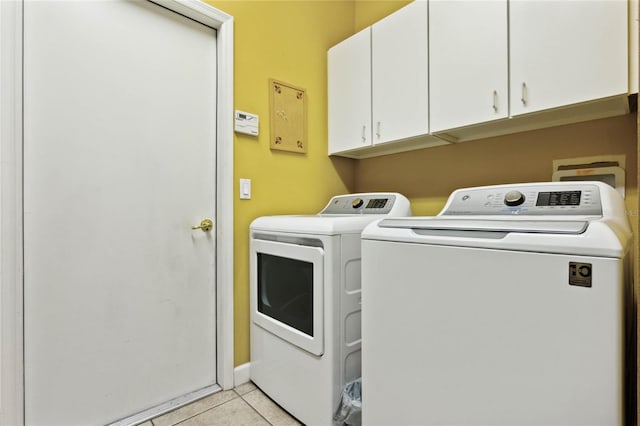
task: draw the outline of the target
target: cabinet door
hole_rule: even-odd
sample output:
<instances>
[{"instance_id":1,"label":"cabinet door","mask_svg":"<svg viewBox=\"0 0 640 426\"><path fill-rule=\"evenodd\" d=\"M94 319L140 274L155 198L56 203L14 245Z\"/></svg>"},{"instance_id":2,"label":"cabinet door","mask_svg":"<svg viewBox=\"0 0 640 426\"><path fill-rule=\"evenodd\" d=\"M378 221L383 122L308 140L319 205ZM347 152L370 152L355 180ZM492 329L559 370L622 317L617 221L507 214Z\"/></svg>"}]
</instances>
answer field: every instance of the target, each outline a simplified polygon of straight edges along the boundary
<instances>
[{"instance_id":1,"label":"cabinet door","mask_svg":"<svg viewBox=\"0 0 640 426\"><path fill-rule=\"evenodd\" d=\"M511 0L509 9L510 21L510 68L511 116L627 93L628 87L627 0L558 0L550 1L528 0Z\"/></svg>"},{"instance_id":2,"label":"cabinet door","mask_svg":"<svg viewBox=\"0 0 640 426\"><path fill-rule=\"evenodd\" d=\"M418 0L376 23L372 27L373 135L373 145L411 137L428 133L428 1Z\"/></svg>"},{"instance_id":3,"label":"cabinet door","mask_svg":"<svg viewBox=\"0 0 640 426\"><path fill-rule=\"evenodd\" d=\"M466 1L431 0L429 8L430 114L430 132L435 132L508 117L508 57L507 0L485 1L470 0Z\"/></svg>"},{"instance_id":4,"label":"cabinet door","mask_svg":"<svg viewBox=\"0 0 640 426\"><path fill-rule=\"evenodd\" d=\"M369 27L328 50L328 105L329 139L329 154L338 153L371 145L371 34Z\"/></svg>"}]
</instances>

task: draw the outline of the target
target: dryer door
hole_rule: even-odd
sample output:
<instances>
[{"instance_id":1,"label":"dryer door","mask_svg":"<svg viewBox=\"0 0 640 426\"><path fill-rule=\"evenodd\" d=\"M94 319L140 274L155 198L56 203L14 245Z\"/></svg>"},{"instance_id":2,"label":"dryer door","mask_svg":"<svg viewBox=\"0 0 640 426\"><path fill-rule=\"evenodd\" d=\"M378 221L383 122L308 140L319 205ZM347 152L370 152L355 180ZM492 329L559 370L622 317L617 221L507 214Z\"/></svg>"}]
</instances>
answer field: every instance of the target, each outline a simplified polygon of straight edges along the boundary
<instances>
[{"instance_id":1,"label":"dryer door","mask_svg":"<svg viewBox=\"0 0 640 426\"><path fill-rule=\"evenodd\" d=\"M321 247L313 247L279 242L260 240L251 240L250 265L251 319L257 325L285 340L315 355L322 355L324 350L323 341L323 260L324 252Z\"/></svg>"}]
</instances>

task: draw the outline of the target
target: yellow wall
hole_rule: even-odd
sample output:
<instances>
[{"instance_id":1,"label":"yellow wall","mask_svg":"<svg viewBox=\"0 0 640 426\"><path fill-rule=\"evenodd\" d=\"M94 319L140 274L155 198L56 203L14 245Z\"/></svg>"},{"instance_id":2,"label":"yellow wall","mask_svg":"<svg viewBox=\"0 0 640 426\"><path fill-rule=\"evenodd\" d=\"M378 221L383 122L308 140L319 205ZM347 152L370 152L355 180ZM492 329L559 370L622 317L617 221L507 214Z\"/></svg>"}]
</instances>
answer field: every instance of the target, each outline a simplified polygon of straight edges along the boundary
<instances>
[{"instance_id":1,"label":"yellow wall","mask_svg":"<svg viewBox=\"0 0 640 426\"><path fill-rule=\"evenodd\" d=\"M637 126L635 113L623 116L479 140L362 160L357 164L356 191L380 191L393 190L405 194L411 201L414 215L433 215L438 213L453 190L463 187L508 183L545 181L551 180L553 159L558 159L609 154L626 154L626 202L630 220L635 233L637 229Z\"/></svg>"},{"instance_id":2,"label":"yellow wall","mask_svg":"<svg viewBox=\"0 0 640 426\"><path fill-rule=\"evenodd\" d=\"M637 198L635 208L635 217L632 222L636 227L634 230L634 244L635 248L634 263L634 274L635 286L636 304L640 294L640 238L638 234L638 229L640 229L640 197ZM640 401L640 389L637 385L640 381L640 368L638 368L640 353L640 328L636 328L636 362L635 366L636 370L636 396L635 401L636 409L634 413L635 417L632 419L631 424L637 424L640 413L640 404L637 402ZM640 144L636 144L636 150L638 157L636 160L637 173L640 181ZM636 122L637 128L637 136L636 143L640 138L640 114L637 114L637 118ZM640 31L636 25L637 34L631 34L630 37L640 43ZM640 311L636 305L636 324L640 324ZM640 81L636 81L636 88L640 86ZM638 61L637 56L635 61ZM635 77L640 79L640 76Z\"/></svg>"},{"instance_id":3,"label":"yellow wall","mask_svg":"<svg viewBox=\"0 0 640 426\"><path fill-rule=\"evenodd\" d=\"M410 198L415 215L436 215L444 205L448 195L455 189L463 187L507 183L540 181L551 180L552 160L557 159L609 154L625 154L627 163L627 195L626 200L630 221L635 232L638 228L637 187L637 128L635 115L627 116L493 138L364 160L357 162L356 191L373 191L392 190L402 192ZM355 0L355 31L359 31L411 2L406 0ZM386 171L382 175L379 170Z\"/></svg>"},{"instance_id":4,"label":"yellow wall","mask_svg":"<svg viewBox=\"0 0 640 426\"><path fill-rule=\"evenodd\" d=\"M391 190L403 193L411 200L414 214L423 215L437 214L443 206L449 194L456 188L504 183L543 181L551 179L553 159L557 159L610 154L625 154L627 163L627 193L626 202L634 232L638 229L637 186L637 139L635 115L535 131L464 143L363 160L357 162L356 191L376 191ZM406 0L355 0L355 31L359 31L407 4L411 2Z\"/></svg>"},{"instance_id":5,"label":"yellow wall","mask_svg":"<svg viewBox=\"0 0 640 426\"><path fill-rule=\"evenodd\" d=\"M414 214L430 215L439 212L451 190L461 187L501 183L549 180L552 159L603 154L627 154L627 204L637 231L637 127L634 115L524 133L358 161L327 157L326 51L330 47L410 2L406 0L339 0L272 1L268 0L206 0L213 6L235 17L235 108L258 114L260 118L260 137L236 134L234 139L235 215L234 352L236 366L249 361L249 317L248 226L253 219L262 215L318 212L330 196L345 192L390 190L404 193L411 199ZM269 147L269 78L274 78L306 89L308 100L308 153L304 155L273 151ZM252 178L252 200L238 200L238 178Z\"/></svg>"},{"instance_id":6,"label":"yellow wall","mask_svg":"<svg viewBox=\"0 0 640 426\"><path fill-rule=\"evenodd\" d=\"M259 137L236 134L234 139L235 215L234 236L235 275L234 292L234 350L235 366L249 361L249 320L248 227L254 218L265 215L310 213L319 211L333 194L353 192L355 167L351 159L330 159L327 155L327 142L326 53L328 48L353 34L354 6L352 1L241 1L207 0L211 5L233 16L235 24L234 95L236 109L258 114L260 118ZM306 155L274 151L269 149L269 102L268 81L270 77L306 89L308 104L308 151ZM250 178L252 182L252 200L238 200L238 178Z\"/></svg>"},{"instance_id":7,"label":"yellow wall","mask_svg":"<svg viewBox=\"0 0 640 426\"><path fill-rule=\"evenodd\" d=\"M355 18L354 23L355 25L354 32L357 32L363 29L397 10L403 6L412 2L414 0L354 0L355 6Z\"/></svg>"}]
</instances>

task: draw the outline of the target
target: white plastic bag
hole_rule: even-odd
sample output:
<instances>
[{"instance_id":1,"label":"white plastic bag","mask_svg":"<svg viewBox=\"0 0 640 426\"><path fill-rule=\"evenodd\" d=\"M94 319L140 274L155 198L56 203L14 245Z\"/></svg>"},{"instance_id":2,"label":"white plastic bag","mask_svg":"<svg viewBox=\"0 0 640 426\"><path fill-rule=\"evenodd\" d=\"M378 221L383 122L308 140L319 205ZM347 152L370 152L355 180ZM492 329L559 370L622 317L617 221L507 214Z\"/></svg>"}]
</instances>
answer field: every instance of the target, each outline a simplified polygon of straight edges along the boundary
<instances>
[{"instance_id":1,"label":"white plastic bag","mask_svg":"<svg viewBox=\"0 0 640 426\"><path fill-rule=\"evenodd\" d=\"M361 377L351 382L347 383L343 389L341 398L334 416L334 425L340 425L346 424L349 425L361 425L362 421L362 390Z\"/></svg>"}]
</instances>

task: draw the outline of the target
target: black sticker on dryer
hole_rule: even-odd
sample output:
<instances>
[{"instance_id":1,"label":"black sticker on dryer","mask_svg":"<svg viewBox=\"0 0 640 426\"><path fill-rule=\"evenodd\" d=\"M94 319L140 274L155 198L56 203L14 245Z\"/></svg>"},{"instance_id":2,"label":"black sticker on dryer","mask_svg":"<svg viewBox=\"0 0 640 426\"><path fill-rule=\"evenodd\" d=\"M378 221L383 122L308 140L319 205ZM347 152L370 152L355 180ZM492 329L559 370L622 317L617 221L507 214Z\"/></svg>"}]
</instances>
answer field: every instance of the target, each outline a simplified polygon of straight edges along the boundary
<instances>
[{"instance_id":1,"label":"black sticker on dryer","mask_svg":"<svg viewBox=\"0 0 640 426\"><path fill-rule=\"evenodd\" d=\"M592 263L569 262L569 285L588 287L592 286Z\"/></svg>"}]
</instances>

